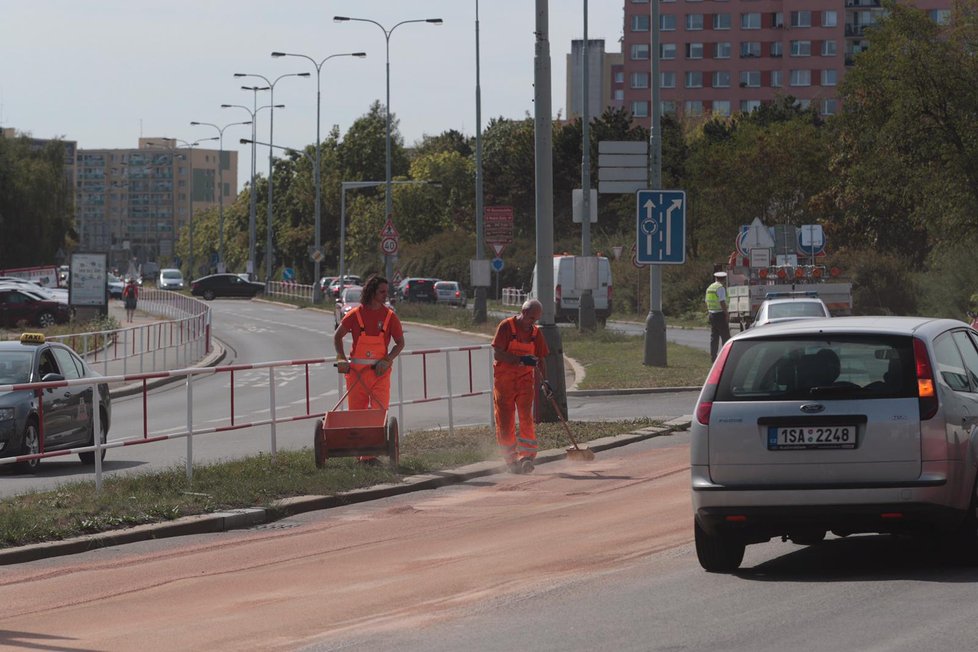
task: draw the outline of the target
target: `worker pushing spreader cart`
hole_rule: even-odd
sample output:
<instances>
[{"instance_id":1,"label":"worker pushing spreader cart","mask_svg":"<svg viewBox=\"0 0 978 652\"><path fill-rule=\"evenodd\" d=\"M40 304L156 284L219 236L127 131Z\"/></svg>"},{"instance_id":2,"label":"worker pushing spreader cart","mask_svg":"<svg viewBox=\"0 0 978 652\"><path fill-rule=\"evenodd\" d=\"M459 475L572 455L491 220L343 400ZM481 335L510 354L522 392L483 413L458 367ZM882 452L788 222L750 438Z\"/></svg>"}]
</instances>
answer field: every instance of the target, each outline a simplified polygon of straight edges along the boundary
<instances>
[{"instance_id":1,"label":"worker pushing spreader cart","mask_svg":"<svg viewBox=\"0 0 978 652\"><path fill-rule=\"evenodd\" d=\"M321 467L328 456L357 456L359 462L369 463L377 461L375 455L387 455L392 466L396 471L399 446L397 420L387 417L390 395L390 372L393 361L404 348L403 330L397 315L387 306L388 284L387 279L374 275L366 281L361 298L361 305L349 312L340 323L333 336L339 372L346 375L346 391L334 407L317 426L314 439L317 465ZM345 355L343 339L349 332L352 336L353 344L349 358ZM345 397L350 410L338 411Z\"/></svg>"}]
</instances>

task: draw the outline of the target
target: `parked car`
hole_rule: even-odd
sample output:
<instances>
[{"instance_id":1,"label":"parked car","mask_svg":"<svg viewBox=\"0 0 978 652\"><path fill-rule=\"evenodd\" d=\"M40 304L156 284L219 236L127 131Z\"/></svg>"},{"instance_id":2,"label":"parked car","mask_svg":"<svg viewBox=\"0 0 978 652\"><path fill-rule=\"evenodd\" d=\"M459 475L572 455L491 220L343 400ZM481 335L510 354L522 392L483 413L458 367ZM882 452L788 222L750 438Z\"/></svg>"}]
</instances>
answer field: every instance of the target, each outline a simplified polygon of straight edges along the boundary
<instances>
[{"instance_id":1,"label":"parked car","mask_svg":"<svg viewBox=\"0 0 978 652\"><path fill-rule=\"evenodd\" d=\"M111 298L116 298L121 299L125 283L122 278L111 273L107 273L107 290Z\"/></svg>"},{"instance_id":2,"label":"parked car","mask_svg":"<svg viewBox=\"0 0 978 652\"><path fill-rule=\"evenodd\" d=\"M339 277L331 276L322 276L319 282L320 290L324 295L328 294L331 283Z\"/></svg>"},{"instance_id":3,"label":"parked car","mask_svg":"<svg viewBox=\"0 0 978 652\"><path fill-rule=\"evenodd\" d=\"M402 301L419 302L428 302L433 303L437 302L437 295L434 285L440 279L416 277L406 277L398 284L396 292L397 299Z\"/></svg>"},{"instance_id":4,"label":"parked car","mask_svg":"<svg viewBox=\"0 0 978 652\"><path fill-rule=\"evenodd\" d=\"M31 290L27 290L16 287L5 286L0 288L0 325L7 327L15 327L19 324L24 323L46 328L57 323L67 323L71 317L71 310L68 304L50 299L42 298Z\"/></svg>"},{"instance_id":5,"label":"parked car","mask_svg":"<svg viewBox=\"0 0 978 652\"><path fill-rule=\"evenodd\" d=\"M340 287L341 285L340 280L337 276L330 284L328 290L329 294L334 300L340 297ZM354 275L346 275L345 280L342 285L346 287L353 285L362 286L363 282L360 276Z\"/></svg>"},{"instance_id":6,"label":"parked car","mask_svg":"<svg viewBox=\"0 0 978 652\"><path fill-rule=\"evenodd\" d=\"M438 281L433 285L437 295L437 302L449 305L463 307L467 306L467 297L464 290L458 282L452 281Z\"/></svg>"},{"instance_id":7,"label":"parked car","mask_svg":"<svg viewBox=\"0 0 978 652\"><path fill-rule=\"evenodd\" d=\"M247 280L236 274L225 273L205 276L191 282L191 295L199 296L208 301L218 297L242 297L251 298L264 291L264 284Z\"/></svg>"},{"instance_id":8,"label":"parked car","mask_svg":"<svg viewBox=\"0 0 978 652\"><path fill-rule=\"evenodd\" d=\"M766 324L793 320L831 317L831 313L825 303L813 292L790 292L786 293L769 293L758 309L755 319L752 326L760 326Z\"/></svg>"},{"instance_id":9,"label":"parked car","mask_svg":"<svg viewBox=\"0 0 978 652\"><path fill-rule=\"evenodd\" d=\"M721 350L699 395L691 430L691 466L695 545L701 567L711 572L730 572L740 565L747 545L782 536L802 546L820 542L829 531L840 537L859 533L937 533L954 549L974 561L978 555L978 527L974 452L978 439L978 333L960 321L928 318L876 316L801 320L751 329L732 337Z\"/></svg>"},{"instance_id":10,"label":"parked car","mask_svg":"<svg viewBox=\"0 0 978 652\"><path fill-rule=\"evenodd\" d=\"M334 306L334 328L336 328L345 316L352 310L360 305L363 288L362 286L346 286L341 296L337 300Z\"/></svg>"},{"instance_id":11,"label":"parked car","mask_svg":"<svg viewBox=\"0 0 978 652\"><path fill-rule=\"evenodd\" d=\"M0 455L7 457L33 454L94 445L93 385L44 389L40 393L40 401L33 390L19 390L0 394L0 441L4 442ZM68 347L59 343L47 342L42 333L24 333L19 340L0 341L0 384L13 384L101 377ZM111 415L111 404L107 383L98 383L101 442L106 441ZM32 472L38 468L40 460L34 459L18 463L19 469ZM82 463L91 464L95 463L95 452L79 453ZM41 434L43 427L43 448Z\"/></svg>"},{"instance_id":12,"label":"parked car","mask_svg":"<svg viewBox=\"0 0 978 652\"><path fill-rule=\"evenodd\" d=\"M166 268L161 270L157 284L157 288L163 290L180 290L184 289L184 279L180 270L173 268Z\"/></svg>"}]
</instances>

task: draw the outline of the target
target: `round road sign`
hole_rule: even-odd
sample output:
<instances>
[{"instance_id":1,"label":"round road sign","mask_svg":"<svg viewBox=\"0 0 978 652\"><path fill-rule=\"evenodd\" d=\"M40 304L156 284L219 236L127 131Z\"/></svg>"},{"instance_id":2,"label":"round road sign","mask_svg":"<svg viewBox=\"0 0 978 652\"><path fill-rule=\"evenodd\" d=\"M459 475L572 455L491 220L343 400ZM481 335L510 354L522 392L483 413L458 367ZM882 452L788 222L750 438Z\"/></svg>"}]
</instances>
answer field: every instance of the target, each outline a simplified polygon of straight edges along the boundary
<instances>
[{"instance_id":1,"label":"round road sign","mask_svg":"<svg viewBox=\"0 0 978 652\"><path fill-rule=\"evenodd\" d=\"M387 255L391 255L397 253L398 249L398 242L396 238L387 237L382 239L381 246L381 250Z\"/></svg>"},{"instance_id":2,"label":"round road sign","mask_svg":"<svg viewBox=\"0 0 978 652\"><path fill-rule=\"evenodd\" d=\"M496 257L491 260L491 265L492 269L498 273L504 269L504 262L502 258Z\"/></svg>"}]
</instances>

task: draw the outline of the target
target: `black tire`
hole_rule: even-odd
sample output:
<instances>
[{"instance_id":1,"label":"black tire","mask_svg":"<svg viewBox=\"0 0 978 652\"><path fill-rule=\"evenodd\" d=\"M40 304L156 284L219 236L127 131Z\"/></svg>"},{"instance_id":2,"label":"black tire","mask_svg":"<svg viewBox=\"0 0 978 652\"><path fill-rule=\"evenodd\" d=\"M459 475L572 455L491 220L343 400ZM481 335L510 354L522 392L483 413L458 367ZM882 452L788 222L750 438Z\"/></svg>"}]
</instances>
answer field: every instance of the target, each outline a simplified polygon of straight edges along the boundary
<instances>
[{"instance_id":1,"label":"black tire","mask_svg":"<svg viewBox=\"0 0 978 652\"><path fill-rule=\"evenodd\" d=\"M210 301L214 299L215 298L215 294L213 290L205 290L202 295L205 300Z\"/></svg>"},{"instance_id":2,"label":"black tire","mask_svg":"<svg viewBox=\"0 0 978 652\"><path fill-rule=\"evenodd\" d=\"M37 325L43 328L47 328L54 325L56 322L55 316L49 312L42 312L37 319Z\"/></svg>"},{"instance_id":3,"label":"black tire","mask_svg":"<svg viewBox=\"0 0 978 652\"><path fill-rule=\"evenodd\" d=\"M399 429L396 417L389 417L387 422L386 433L387 452L389 459L391 470L396 473L399 467Z\"/></svg>"},{"instance_id":4,"label":"black tire","mask_svg":"<svg viewBox=\"0 0 978 652\"><path fill-rule=\"evenodd\" d=\"M324 442L322 438L322 419L317 419L314 426L314 438L313 442L314 446L314 460L317 468L321 469L325 467L326 455L324 449Z\"/></svg>"},{"instance_id":5,"label":"black tire","mask_svg":"<svg viewBox=\"0 0 978 652\"><path fill-rule=\"evenodd\" d=\"M37 423L29 419L23 434L22 450L21 454L25 455L32 454L40 453L40 441ZM40 465L40 458L16 463L17 472L36 473Z\"/></svg>"},{"instance_id":6,"label":"black tire","mask_svg":"<svg viewBox=\"0 0 978 652\"><path fill-rule=\"evenodd\" d=\"M958 526L948 536L946 541L949 555L955 563L971 566L978 565L978 499L977 488L972 488L970 504L964 517Z\"/></svg>"},{"instance_id":7,"label":"black tire","mask_svg":"<svg viewBox=\"0 0 978 652\"><path fill-rule=\"evenodd\" d=\"M730 536L715 536L707 534L694 519L694 530L695 546L698 560L703 569L709 572L726 573L736 570L742 562L746 547L743 541Z\"/></svg>"},{"instance_id":8,"label":"black tire","mask_svg":"<svg viewBox=\"0 0 978 652\"><path fill-rule=\"evenodd\" d=\"M103 410L100 416L101 443L104 445L107 440L108 427L106 415ZM81 463L92 466L95 462L95 451L78 453ZM88 446L94 446L94 432L90 436ZM101 448L101 458L104 462L106 454L106 448ZM94 430L94 421L91 429Z\"/></svg>"},{"instance_id":9,"label":"black tire","mask_svg":"<svg viewBox=\"0 0 978 652\"><path fill-rule=\"evenodd\" d=\"M806 546L816 545L824 541L826 534L826 530L820 530L818 531L803 532L794 534L789 537L792 542L797 545Z\"/></svg>"}]
</instances>

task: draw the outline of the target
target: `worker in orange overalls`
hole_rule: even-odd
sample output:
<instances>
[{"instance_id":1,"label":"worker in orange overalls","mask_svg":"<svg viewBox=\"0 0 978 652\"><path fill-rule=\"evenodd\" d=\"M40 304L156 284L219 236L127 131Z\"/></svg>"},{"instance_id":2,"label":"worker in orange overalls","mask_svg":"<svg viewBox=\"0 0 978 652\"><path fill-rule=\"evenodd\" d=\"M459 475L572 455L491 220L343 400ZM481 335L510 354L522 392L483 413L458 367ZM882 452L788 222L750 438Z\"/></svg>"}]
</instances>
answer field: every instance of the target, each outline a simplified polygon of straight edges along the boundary
<instances>
[{"instance_id":1,"label":"worker in orange overalls","mask_svg":"<svg viewBox=\"0 0 978 652\"><path fill-rule=\"evenodd\" d=\"M553 392L545 378L544 358L550 353L544 338L536 323L542 315L543 306L538 300L530 299L523 304L520 314L503 320L498 326L492 342L494 353L494 382L493 393L496 434L497 442L511 473L529 473L533 471L537 448L533 416L533 406L536 390L536 373L540 373L543 380L543 391ZM516 434L516 416L518 412L519 418L519 435Z\"/></svg>"},{"instance_id":2,"label":"worker in orange overalls","mask_svg":"<svg viewBox=\"0 0 978 652\"><path fill-rule=\"evenodd\" d=\"M374 408L388 409L390 395L390 369L394 360L405 346L402 325L394 311L386 305L389 286L387 279L375 274L366 281L361 297L361 304L346 315L333 335L339 373L345 373L348 392L348 406L350 410ZM351 333L353 344L348 360L345 354L343 340L347 333ZM374 461L371 456L362 456L358 461L365 462ZM390 349L390 341L394 340L394 346Z\"/></svg>"}]
</instances>

